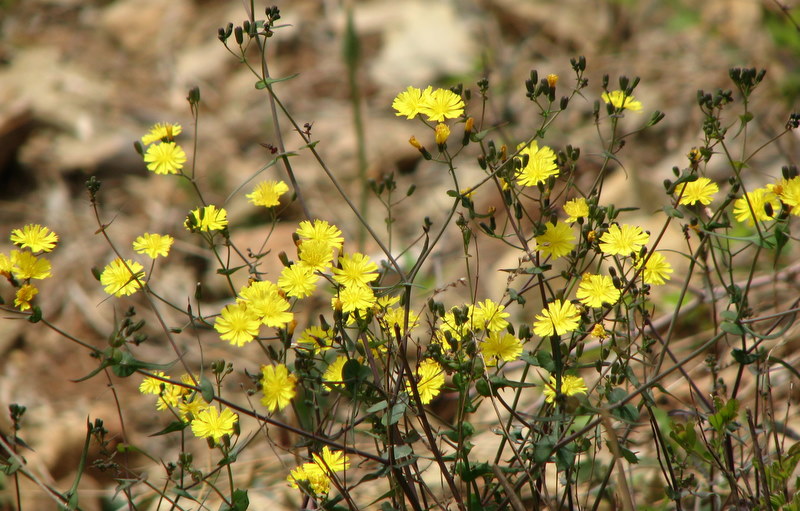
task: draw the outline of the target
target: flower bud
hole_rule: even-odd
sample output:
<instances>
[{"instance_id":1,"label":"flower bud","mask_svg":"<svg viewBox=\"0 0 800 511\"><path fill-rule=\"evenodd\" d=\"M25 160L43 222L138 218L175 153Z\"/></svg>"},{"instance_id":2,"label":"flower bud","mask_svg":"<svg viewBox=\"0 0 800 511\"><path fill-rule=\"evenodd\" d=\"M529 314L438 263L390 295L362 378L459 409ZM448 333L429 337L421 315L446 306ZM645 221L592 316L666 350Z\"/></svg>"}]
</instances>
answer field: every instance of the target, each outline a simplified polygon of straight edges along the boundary
<instances>
[{"instance_id":1,"label":"flower bud","mask_svg":"<svg viewBox=\"0 0 800 511\"><path fill-rule=\"evenodd\" d=\"M435 128L435 141L442 149L445 144L450 134L450 129L447 125L443 123L439 123Z\"/></svg>"},{"instance_id":2,"label":"flower bud","mask_svg":"<svg viewBox=\"0 0 800 511\"><path fill-rule=\"evenodd\" d=\"M548 84L551 89L555 88L559 78L560 77L556 74L548 74L546 78Z\"/></svg>"}]
</instances>

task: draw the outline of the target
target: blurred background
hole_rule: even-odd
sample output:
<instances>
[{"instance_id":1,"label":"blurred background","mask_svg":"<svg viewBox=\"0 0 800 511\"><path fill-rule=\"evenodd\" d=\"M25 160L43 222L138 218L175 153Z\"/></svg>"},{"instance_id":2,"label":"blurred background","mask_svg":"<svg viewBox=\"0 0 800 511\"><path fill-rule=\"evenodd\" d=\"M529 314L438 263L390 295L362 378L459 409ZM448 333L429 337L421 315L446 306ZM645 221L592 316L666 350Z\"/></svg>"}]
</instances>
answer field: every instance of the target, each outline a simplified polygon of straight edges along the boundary
<instances>
[{"instance_id":1,"label":"blurred background","mask_svg":"<svg viewBox=\"0 0 800 511\"><path fill-rule=\"evenodd\" d=\"M464 86L477 92L476 82L485 76L491 85L485 125L501 125L496 138L512 147L527 137L540 118L524 94L531 69L560 75L565 94L574 81L569 58L586 56L589 86L548 134L548 145L585 147L580 171L589 175L598 168L597 135L588 113L601 92L601 75L609 74L614 89L619 75L642 78L635 94L645 109L631 126L640 124L656 109L667 114L663 122L632 139L621 155L625 169L608 199L642 206L675 166L686 166L686 153L702 136L696 92L733 87L727 72L732 66L767 68L766 78L754 100L753 144L765 141L783 129L789 113L797 109L800 92L800 2L793 0L376 0L370 1L296 0L277 3L285 24L270 41L269 62L272 77L299 76L274 87L299 124L308 123L325 162L354 194L358 189L358 149L354 126L352 91L342 49L349 7L361 50L355 80L365 126L366 171L375 180L393 172L404 190L413 183L419 189L396 228L409 239L418 234L423 217L440 215L446 207L447 174L421 159L408 137L431 137L419 124L395 117L390 101L409 85ZM184 147L209 202L227 207L238 244L258 249L270 218L254 213L241 192L228 196L273 158L263 144L278 144L266 95L254 87L257 78L217 40L217 28L247 19L242 2L233 0L0 0L0 252L9 253L8 232L27 223L43 223L59 234L61 242L52 256L54 278L46 281L37 300L48 318L73 334L101 348L124 308L106 296L89 269L104 266L114 255L99 237L84 184L91 175L101 180L100 207L115 242L125 247L143 231L180 235L171 258L156 269L165 297L183 305L203 280L212 311L225 298L206 255L182 231L183 218L198 202L191 189L177 179L149 174L132 145L156 122L178 122L185 128L178 141ZM48 330L0 316L0 430L7 433L9 403L29 406L23 438L35 449L28 457L46 482L68 489L84 438L86 417L103 417L113 434L122 429L108 382L99 377L84 383L69 383L97 367L85 351ZM305 152L292 161L312 214L339 225L350 239L359 231L351 212L331 198L329 182ZM800 142L795 131L755 159L750 169L754 180L775 179L786 162L798 164ZM269 245L275 254L293 249L290 235L303 215L301 207L286 204ZM96 500L81 500L86 509L101 509L100 496L110 483L102 473L92 472L81 483ZM144 436L161 428L149 411L125 417L130 434ZM138 395L134 379L113 382L123 397L148 408L153 404ZM201 89L199 123L196 129L185 97L192 86ZM281 120L288 151L303 145L286 121ZM209 337L207 359L225 356L227 347ZM142 354L163 360L163 343L142 347ZM0 478L0 509L11 505L8 483ZM475 160L463 159L464 176L480 176ZM283 471L263 487L284 493ZM277 165L261 175L270 179L287 179ZM386 212L373 205L370 219L381 226ZM8 304L11 286L0 281L0 292ZM635 189L623 179L632 173L639 179ZM263 18L265 4L258 2L255 17ZM727 168L708 169L724 179ZM145 440L157 447L164 438Z\"/></svg>"}]
</instances>

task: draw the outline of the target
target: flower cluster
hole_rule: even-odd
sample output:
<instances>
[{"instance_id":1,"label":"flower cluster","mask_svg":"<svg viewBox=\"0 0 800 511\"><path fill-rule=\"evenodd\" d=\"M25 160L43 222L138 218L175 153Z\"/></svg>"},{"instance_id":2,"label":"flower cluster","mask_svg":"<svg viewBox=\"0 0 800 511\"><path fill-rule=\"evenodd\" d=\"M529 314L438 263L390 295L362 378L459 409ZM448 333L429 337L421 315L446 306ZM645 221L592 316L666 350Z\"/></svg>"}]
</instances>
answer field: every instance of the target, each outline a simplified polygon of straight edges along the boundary
<instances>
[{"instance_id":1,"label":"flower cluster","mask_svg":"<svg viewBox=\"0 0 800 511\"><path fill-rule=\"evenodd\" d=\"M168 124L156 123L141 140L143 145L148 146L144 154L144 160L147 164L147 169L159 175L176 174L181 171L186 160L186 154L180 145L175 144L174 138L181 133L182 127L178 124Z\"/></svg>"},{"instance_id":2,"label":"flower cluster","mask_svg":"<svg viewBox=\"0 0 800 511\"><path fill-rule=\"evenodd\" d=\"M326 495L330 490L331 482L332 478L337 477L337 473L344 472L350 468L350 462L349 458L345 453L331 451L326 445L322 450L321 454L313 454L311 462L307 462L291 471L287 479L291 487L298 488L301 483L307 484L308 489L317 495Z\"/></svg>"},{"instance_id":3,"label":"flower cluster","mask_svg":"<svg viewBox=\"0 0 800 511\"><path fill-rule=\"evenodd\" d=\"M38 288L33 284L31 280L42 280L51 277L52 264L43 254L51 252L56 246L59 240L58 236L47 227L36 224L28 224L21 228L13 229L10 236L11 242L21 248L11 250L10 254L0 253L0 275L5 276L16 290L13 305L21 311L26 311L32 308L31 302L39 292Z\"/></svg>"}]
</instances>

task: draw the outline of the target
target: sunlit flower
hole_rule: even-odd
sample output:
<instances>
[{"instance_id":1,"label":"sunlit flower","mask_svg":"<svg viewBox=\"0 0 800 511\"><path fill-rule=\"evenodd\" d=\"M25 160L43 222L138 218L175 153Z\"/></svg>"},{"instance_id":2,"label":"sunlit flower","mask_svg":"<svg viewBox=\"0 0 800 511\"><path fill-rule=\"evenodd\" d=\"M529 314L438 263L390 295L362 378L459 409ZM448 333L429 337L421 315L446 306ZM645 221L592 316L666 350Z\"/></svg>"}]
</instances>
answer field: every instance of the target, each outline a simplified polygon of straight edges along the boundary
<instances>
[{"instance_id":1,"label":"sunlit flower","mask_svg":"<svg viewBox=\"0 0 800 511\"><path fill-rule=\"evenodd\" d=\"M306 481L311 490L318 495L324 495L329 492L331 483L331 478L335 477L335 473L345 471L350 468L350 461L348 456L344 453L340 451L332 451L326 446L324 446L321 455L315 453L312 457L313 461L302 465L292 470L287 480L291 487L297 488L299 482Z\"/></svg>"},{"instance_id":2,"label":"sunlit flower","mask_svg":"<svg viewBox=\"0 0 800 511\"><path fill-rule=\"evenodd\" d=\"M211 405L205 401L199 393L195 393L190 399L185 396L178 404L177 408L180 418L184 421L198 417L200 413L209 408Z\"/></svg>"},{"instance_id":3,"label":"sunlit flower","mask_svg":"<svg viewBox=\"0 0 800 511\"><path fill-rule=\"evenodd\" d=\"M517 159L521 162L525 162L525 156L527 156L527 164L519 170L516 179L518 185L531 187L544 182L550 177L557 175L559 171L556 162L556 156L552 149L546 146L539 148L537 142L534 141L526 147L522 148L524 144L520 144L517 149L523 148L519 152Z\"/></svg>"},{"instance_id":4,"label":"sunlit flower","mask_svg":"<svg viewBox=\"0 0 800 511\"><path fill-rule=\"evenodd\" d=\"M634 96L626 96L623 90L615 90L607 93L603 93L601 97L605 103L611 103L616 109L624 108L633 111L640 111L642 108L642 104L640 101L636 100Z\"/></svg>"},{"instance_id":5,"label":"sunlit flower","mask_svg":"<svg viewBox=\"0 0 800 511\"><path fill-rule=\"evenodd\" d=\"M191 211L187 219L184 224L187 229L191 231L199 230L203 231L222 230L228 225L227 212L224 208L217 209L213 204L208 206L197 208Z\"/></svg>"},{"instance_id":6,"label":"sunlit flower","mask_svg":"<svg viewBox=\"0 0 800 511\"><path fill-rule=\"evenodd\" d=\"M734 209L733 213L737 221L753 226L756 221L766 221L773 220L780 212L780 203L776 194L764 188L759 188L746 194L746 197L741 197L734 202Z\"/></svg>"},{"instance_id":7,"label":"sunlit flower","mask_svg":"<svg viewBox=\"0 0 800 511\"><path fill-rule=\"evenodd\" d=\"M299 347L309 349L316 353L330 349L333 339L333 330L325 330L319 326L311 326L302 331L296 342Z\"/></svg>"},{"instance_id":8,"label":"sunlit flower","mask_svg":"<svg viewBox=\"0 0 800 511\"><path fill-rule=\"evenodd\" d=\"M195 436L199 438L213 438L217 443L224 435L233 435L234 431L234 426L238 419L238 415L232 412L229 408L225 408L220 414L215 406L211 406L199 412L191 423L191 429Z\"/></svg>"},{"instance_id":9,"label":"sunlit flower","mask_svg":"<svg viewBox=\"0 0 800 511\"><path fill-rule=\"evenodd\" d=\"M143 144L148 145L154 142L161 140L171 141L182 132L182 128L180 124L168 123L156 123L150 130L148 133L141 138Z\"/></svg>"},{"instance_id":10,"label":"sunlit flower","mask_svg":"<svg viewBox=\"0 0 800 511\"><path fill-rule=\"evenodd\" d=\"M254 311L248 307L246 303L238 303L225 306L215 321L214 328L220 334L220 338L228 341L233 345L240 347L250 342L258 335L261 321Z\"/></svg>"},{"instance_id":11,"label":"sunlit flower","mask_svg":"<svg viewBox=\"0 0 800 511\"><path fill-rule=\"evenodd\" d=\"M547 222L545 233L535 237L537 244L536 250L547 256L551 256L554 260L569 253L575 245L574 243L575 237L569 225L565 223L557 223Z\"/></svg>"},{"instance_id":12,"label":"sunlit flower","mask_svg":"<svg viewBox=\"0 0 800 511\"><path fill-rule=\"evenodd\" d=\"M160 394L161 390L162 381L152 377L145 377L142 381L139 387L139 392L145 395L150 395L148 394L156 395ZM154 371L153 374L161 377L165 377L165 373L161 371Z\"/></svg>"},{"instance_id":13,"label":"sunlit flower","mask_svg":"<svg viewBox=\"0 0 800 511\"><path fill-rule=\"evenodd\" d=\"M28 251L24 251L12 250L10 260L11 266L10 271L18 280L39 279L44 279L51 276L51 263L46 258L41 256L37 257Z\"/></svg>"},{"instance_id":14,"label":"sunlit flower","mask_svg":"<svg viewBox=\"0 0 800 511\"><path fill-rule=\"evenodd\" d=\"M563 207L564 211L569 216L564 221L569 224L576 222L578 218L584 218L589 216L589 208L586 199L581 197L566 202Z\"/></svg>"},{"instance_id":15,"label":"sunlit flower","mask_svg":"<svg viewBox=\"0 0 800 511\"><path fill-rule=\"evenodd\" d=\"M268 365L262 366L262 375L261 382L264 396L261 399L261 403L272 412L276 410L281 410L290 404L291 400L295 397L296 393L295 386L297 382L297 378L294 374L290 374L286 366L282 364L276 366Z\"/></svg>"},{"instance_id":16,"label":"sunlit flower","mask_svg":"<svg viewBox=\"0 0 800 511\"><path fill-rule=\"evenodd\" d=\"M240 290L240 301L245 303L261 321L265 326L280 328L293 320L293 313L289 311L291 305L280 293L280 288L274 283L267 281L254 281Z\"/></svg>"},{"instance_id":17,"label":"sunlit flower","mask_svg":"<svg viewBox=\"0 0 800 511\"><path fill-rule=\"evenodd\" d=\"M692 182L684 183L676 187L674 194L680 197L679 204L686 205L692 205L699 202L703 205L709 205L712 201L714 196L719 190L718 185L706 177L700 177Z\"/></svg>"},{"instance_id":18,"label":"sunlit flower","mask_svg":"<svg viewBox=\"0 0 800 511\"><path fill-rule=\"evenodd\" d=\"M15 229L11 231L11 241L22 248L29 248L33 252L49 252L54 249L58 241L58 237L55 232L50 232L49 227L44 227L38 224L28 224L19 229Z\"/></svg>"},{"instance_id":19,"label":"sunlit flower","mask_svg":"<svg viewBox=\"0 0 800 511\"><path fill-rule=\"evenodd\" d=\"M160 411L175 408L177 407L188 390L181 386L169 383L162 382L164 386L163 390L159 390L158 394L159 396L156 405L156 409Z\"/></svg>"},{"instance_id":20,"label":"sunlit flower","mask_svg":"<svg viewBox=\"0 0 800 511\"><path fill-rule=\"evenodd\" d=\"M344 286L364 286L378 278L377 268L379 267L366 255L360 253L346 254L339 257L339 264L342 268L332 267L333 276L334 280Z\"/></svg>"},{"instance_id":21,"label":"sunlit flower","mask_svg":"<svg viewBox=\"0 0 800 511\"><path fill-rule=\"evenodd\" d=\"M276 284L290 297L301 298L309 296L315 291L317 282L319 277L310 266L300 263L296 263L282 269L281 274Z\"/></svg>"},{"instance_id":22,"label":"sunlit flower","mask_svg":"<svg viewBox=\"0 0 800 511\"><path fill-rule=\"evenodd\" d=\"M391 105L397 111L396 116L405 116L411 120L419 114L423 105L432 92L432 87L430 86L424 91L409 85L406 90L398 94Z\"/></svg>"},{"instance_id":23,"label":"sunlit flower","mask_svg":"<svg viewBox=\"0 0 800 511\"><path fill-rule=\"evenodd\" d=\"M476 327L484 329L491 332L498 332L505 329L508 325L508 321L506 319L511 315L505 311L505 307L489 299L487 299L482 302L478 302L472 311L473 315L472 319Z\"/></svg>"},{"instance_id":24,"label":"sunlit flower","mask_svg":"<svg viewBox=\"0 0 800 511\"><path fill-rule=\"evenodd\" d=\"M333 300L339 300L342 312L353 312L357 310L365 310L371 308L375 303L375 298L374 293L370 287L364 286L351 286L340 289L338 298L334 296Z\"/></svg>"},{"instance_id":25,"label":"sunlit flower","mask_svg":"<svg viewBox=\"0 0 800 511\"><path fill-rule=\"evenodd\" d=\"M613 305L619 300L620 294L620 290L615 287L611 277L586 273L582 277L576 296L582 303L589 307L599 308L606 304Z\"/></svg>"},{"instance_id":26,"label":"sunlit flower","mask_svg":"<svg viewBox=\"0 0 800 511\"><path fill-rule=\"evenodd\" d=\"M332 390L332 387L338 387L343 380L342 373L344 365L348 361L348 357L344 355L339 355L326 369L322 377L323 384L327 389Z\"/></svg>"},{"instance_id":27,"label":"sunlit flower","mask_svg":"<svg viewBox=\"0 0 800 511\"><path fill-rule=\"evenodd\" d=\"M422 404L427 404L440 393L441 389L445 382L444 370L440 364L434 360L430 359L425 359L418 364L417 371L417 388ZM406 388L408 393L413 395L412 387L410 382L406 382Z\"/></svg>"},{"instance_id":28,"label":"sunlit flower","mask_svg":"<svg viewBox=\"0 0 800 511\"><path fill-rule=\"evenodd\" d=\"M561 335L576 330L578 326L580 318L580 314L575 305L568 301L564 302L560 299L556 299L541 311L541 315L536 315L536 320L533 325L535 334L544 337L554 335Z\"/></svg>"},{"instance_id":29,"label":"sunlit flower","mask_svg":"<svg viewBox=\"0 0 800 511\"><path fill-rule=\"evenodd\" d=\"M144 235L137 237L133 244L134 251L140 254L145 254L154 259L160 256L167 256L174 240L171 236L167 235L145 233Z\"/></svg>"},{"instance_id":30,"label":"sunlit flower","mask_svg":"<svg viewBox=\"0 0 800 511\"><path fill-rule=\"evenodd\" d=\"M800 216L800 177L795 177L789 180L784 179L773 185L768 185L768 189L777 195L780 200L789 207L790 214L796 216Z\"/></svg>"},{"instance_id":31,"label":"sunlit flower","mask_svg":"<svg viewBox=\"0 0 800 511\"><path fill-rule=\"evenodd\" d=\"M105 286L104 291L109 294L118 297L125 295L131 295L139 290L145 276L142 265L137 262L128 259L124 262L119 258L117 258L106 266L101 274L100 279L101 284Z\"/></svg>"},{"instance_id":32,"label":"sunlit flower","mask_svg":"<svg viewBox=\"0 0 800 511\"><path fill-rule=\"evenodd\" d=\"M325 473L330 474L344 471L350 468L350 461L348 456L344 452L338 451L331 451L329 447L324 446L321 455L314 453L312 456L313 462L319 466Z\"/></svg>"},{"instance_id":33,"label":"sunlit flower","mask_svg":"<svg viewBox=\"0 0 800 511\"><path fill-rule=\"evenodd\" d=\"M389 307L383 314L378 317L380 324L388 331L390 336L395 336L395 327L396 325L403 336L406 332L404 328L405 318L405 307ZM411 329L418 325L418 314L413 311L409 311L408 322Z\"/></svg>"},{"instance_id":34,"label":"sunlit flower","mask_svg":"<svg viewBox=\"0 0 800 511\"><path fill-rule=\"evenodd\" d=\"M649 240L649 234L645 233L639 226L625 224L621 226L614 224L600 237L600 243L599 247L602 252L609 255L618 255L627 256L633 253L638 253L641 249Z\"/></svg>"},{"instance_id":35,"label":"sunlit flower","mask_svg":"<svg viewBox=\"0 0 800 511\"><path fill-rule=\"evenodd\" d=\"M306 267L314 271L324 272L331 268L333 259L332 249L329 242L325 240L307 240L300 243L298 256L301 263Z\"/></svg>"},{"instance_id":36,"label":"sunlit flower","mask_svg":"<svg viewBox=\"0 0 800 511\"><path fill-rule=\"evenodd\" d=\"M566 375L562 377L560 392L567 396L586 393L588 390L582 377ZM556 388L557 382L555 376L551 375L549 379L549 382L544 385L543 391L546 403L553 403L556 398Z\"/></svg>"},{"instance_id":37,"label":"sunlit flower","mask_svg":"<svg viewBox=\"0 0 800 511\"><path fill-rule=\"evenodd\" d=\"M296 232L299 237L304 240L313 240L322 241L328 244L331 249L341 249L344 241L341 230L337 227L323 220L316 219L312 222L308 221L301 221Z\"/></svg>"},{"instance_id":38,"label":"sunlit flower","mask_svg":"<svg viewBox=\"0 0 800 511\"><path fill-rule=\"evenodd\" d=\"M652 252L649 256L642 272L643 280L645 284L654 285L663 285L673 272L671 265L666 260L664 256L659 252ZM641 267L642 260L636 264L637 268Z\"/></svg>"},{"instance_id":39,"label":"sunlit flower","mask_svg":"<svg viewBox=\"0 0 800 511\"><path fill-rule=\"evenodd\" d=\"M493 367L497 365L500 360L507 362L515 361L522 354L522 344L520 340L508 332L491 332L484 341L480 343L480 349L485 361L485 364L489 367Z\"/></svg>"},{"instance_id":40,"label":"sunlit flower","mask_svg":"<svg viewBox=\"0 0 800 511\"><path fill-rule=\"evenodd\" d=\"M288 185L282 181L262 181L256 186L251 194L246 195L252 204L256 206L272 207L279 205L279 197L289 191Z\"/></svg>"},{"instance_id":41,"label":"sunlit flower","mask_svg":"<svg viewBox=\"0 0 800 511\"><path fill-rule=\"evenodd\" d=\"M148 170L160 175L175 174L183 168L183 165L186 161L186 155L183 149L174 142L163 142L149 146L144 155L144 160L147 164Z\"/></svg>"},{"instance_id":42,"label":"sunlit flower","mask_svg":"<svg viewBox=\"0 0 800 511\"><path fill-rule=\"evenodd\" d=\"M34 286L30 284L25 284L16 291L14 305L21 311L31 309L30 302L38 292L38 289Z\"/></svg>"},{"instance_id":43,"label":"sunlit flower","mask_svg":"<svg viewBox=\"0 0 800 511\"><path fill-rule=\"evenodd\" d=\"M464 103L461 97L448 89L436 89L429 93L427 89L422 95L423 102L418 111L427 116L429 121L444 122L445 118L456 118L462 115L464 111Z\"/></svg>"}]
</instances>

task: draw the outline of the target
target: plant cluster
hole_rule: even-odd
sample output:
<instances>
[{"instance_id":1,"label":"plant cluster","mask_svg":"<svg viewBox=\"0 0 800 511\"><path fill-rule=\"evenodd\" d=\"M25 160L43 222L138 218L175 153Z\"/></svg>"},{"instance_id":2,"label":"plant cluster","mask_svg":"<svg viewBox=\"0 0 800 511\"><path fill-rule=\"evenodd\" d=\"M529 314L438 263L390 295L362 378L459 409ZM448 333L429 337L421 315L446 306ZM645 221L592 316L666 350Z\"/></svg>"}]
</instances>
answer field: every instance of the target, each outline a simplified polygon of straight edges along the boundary
<instances>
[{"instance_id":1,"label":"plant cluster","mask_svg":"<svg viewBox=\"0 0 800 511\"><path fill-rule=\"evenodd\" d=\"M377 249L372 254L328 220L307 215L293 230L294 253L280 255L281 268L266 264L272 228L259 252L234 244L226 204L208 204L181 142L182 126L159 122L134 145L155 179L184 179L196 193L197 205L173 234L145 233L120 245L99 205L104 191L94 177L86 183L99 234L116 255L95 276L123 313L103 350L58 329L36 303L37 281L58 274L44 256L60 239L48 227L32 224L11 231L11 241L19 247L0 255L5 313L56 330L97 357L99 367L89 375L138 379L140 393L153 396L153 411L169 424L157 433L180 438L178 454L147 453L163 470L148 477L115 457L102 422L87 423L87 440L101 444L103 456L93 462L117 480L114 503L124 498L130 509L224 509L247 510L250 490L237 475L237 461L253 450L284 453L284 488L303 509L596 509L604 503L613 507L800 509L797 480L792 478L800 457L797 443L788 448L776 414L789 412L769 397L776 372L795 380L800 374L768 350L792 327L799 303L796 287L786 281L798 241L791 231L800 213L800 176L788 163L768 183L753 184L750 161L800 124L796 113L770 138L753 144L751 98L765 74L752 69L731 69L735 91L698 92L703 137L663 186L662 228L654 233L639 225L634 208L607 202L606 179L621 166L627 142L665 117L635 99L639 79L605 77L596 91L588 81L584 57L571 59L572 79L532 71L525 87L539 126L519 140L509 140L486 120L490 83L484 78L475 87L405 87L391 103L399 122L414 121L410 144L449 177L447 214L442 222L425 221L416 239L396 248L393 207L415 198L413 186L399 201L394 175L366 183L365 189L386 209L386 233L370 223L320 155L309 124L301 127L281 101L278 83L269 73L268 46L282 29L279 9L270 6L262 19L219 29L219 40L250 70L275 111L293 127L299 140L293 150L275 146L274 157L237 190L275 226L291 201L308 211L290 157L307 150L332 182L331 196L345 203ZM228 293L225 303L212 310L199 293L185 305L166 301L154 269L172 256L174 234L206 248ZM517 255L518 264L490 276L506 282L501 296L482 296L476 283L481 269L474 260L478 238L495 240ZM568 108L584 108L597 129L599 145L589 151L548 141L548 131ZM460 281L426 286L427 263L453 229L461 239L463 273ZM242 350L242 356L193 367L177 347L176 338L195 339L201 331ZM0 466L14 479L28 475L19 434L24 408L11 407L15 431L3 439ZM674 398L691 408L688 421L670 417L662 403L668 381L682 381L689 391ZM159 360L142 360L137 348L156 334L174 350ZM71 490L46 489L61 507L77 510L81 465ZM478 182L464 182L456 161L475 158L484 174ZM185 445L199 441L214 453L216 465L202 466ZM711 382L699 382L687 368L704 357ZM721 160L731 176L723 182L707 174L709 163ZM742 382L752 376L760 397L753 402L741 394ZM184 325L168 326L162 310L167 307L183 314ZM682 250L661 248L665 236L682 232ZM581 162L589 157L599 160L599 171L587 181ZM144 306L159 320L155 330L135 317ZM244 392L227 383L231 375L245 375L250 386ZM497 196L499 208L481 206L475 194ZM688 327L697 336L690 348L676 345ZM198 88L187 97L196 119L201 103ZM635 115L640 126L625 133L622 120ZM147 450L122 438L118 451ZM255 180L261 172L282 170L282 178ZM633 486L643 480L656 482L651 494ZM276 430L290 434L289 446L274 441ZM492 456L478 455L478 445L494 444ZM450 401L451 413L437 413L434 404ZM646 435L654 449L643 452L640 435ZM773 290L766 304L758 292L767 286ZM721 374L729 366L737 376L729 382Z\"/></svg>"}]
</instances>

